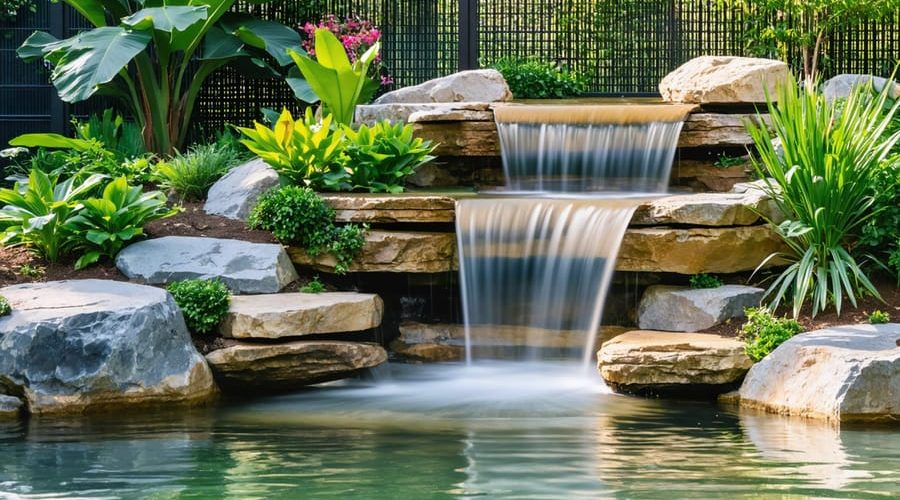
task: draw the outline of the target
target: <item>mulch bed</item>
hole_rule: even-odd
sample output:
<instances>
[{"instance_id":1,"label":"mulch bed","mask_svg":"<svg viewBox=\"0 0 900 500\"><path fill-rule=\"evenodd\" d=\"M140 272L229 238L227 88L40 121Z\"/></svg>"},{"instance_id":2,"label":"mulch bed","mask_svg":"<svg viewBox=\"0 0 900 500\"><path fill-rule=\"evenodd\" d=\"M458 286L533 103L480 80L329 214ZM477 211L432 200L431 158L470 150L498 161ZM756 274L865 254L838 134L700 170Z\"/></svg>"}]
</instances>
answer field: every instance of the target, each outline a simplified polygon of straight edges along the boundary
<instances>
[{"instance_id":1,"label":"mulch bed","mask_svg":"<svg viewBox=\"0 0 900 500\"><path fill-rule=\"evenodd\" d=\"M243 221L235 220L208 214L204 212L202 203L186 202L183 205L184 210L172 217L151 222L144 227L147 235L153 238L168 236L189 236L232 239L236 239L256 243L278 243L269 231L253 230L249 229Z\"/></svg>"}]
</instances>

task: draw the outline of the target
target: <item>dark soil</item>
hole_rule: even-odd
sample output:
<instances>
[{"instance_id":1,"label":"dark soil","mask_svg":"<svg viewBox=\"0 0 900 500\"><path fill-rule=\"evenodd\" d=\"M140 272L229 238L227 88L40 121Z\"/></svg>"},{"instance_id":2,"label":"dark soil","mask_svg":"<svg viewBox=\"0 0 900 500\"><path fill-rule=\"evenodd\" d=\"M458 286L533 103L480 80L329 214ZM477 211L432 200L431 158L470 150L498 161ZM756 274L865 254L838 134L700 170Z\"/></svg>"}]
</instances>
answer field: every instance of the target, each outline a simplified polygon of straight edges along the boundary
<instances>
[{"instance_id":1,"label":"dark soil","mask_svg":"<svg viewBox=\"0 0 900 500\"><path fill-rule=\"evenodd\" d=\"M883 302L873 297L866 297L857 301L858 307L854 308L845 298L840 316L839 317L832 307L814 317L811 317L811 308L807 305L801 312L799 322L806 332L842 325L868 323L869 315L876 310L880 310L889 314L892 322L900 322L900 289L894 281L876 281L875 285L881 295ZM742 319L725 323L704 331L730 337L738 337L743 323ZM781 306L777 312L778 316L791 316L792 312L790 307Z\"/></svg>"},{"instance_id":2,"label":"dark soil","mask_svg":"<svg viewBox=\"0 0 900 500\"><path fill-rule=\"evenodd\" d=\"M185 202L183 205L184 211L172 217L152 222L145 226L145 231L147 235L153 238L168 236L187 236L234 239L258 243L277 243L270 232L249 229L244 222L204 213L202 203Z\"/></svg>"},{"instance_id":3,"label":"dark soil","mask_svg":"<svg viewBox=\"0 0 900 500\"><path fill-rule=\"evenodd\" d=\"M102 262L79 271L74 270L74 260L51 264L22 247L13 248L0 246L0 287L24 283L77 279L102 279L120 281L128 281L128 279L117 270L113 262L109 261Z\"/></svg>"}]
</instances>

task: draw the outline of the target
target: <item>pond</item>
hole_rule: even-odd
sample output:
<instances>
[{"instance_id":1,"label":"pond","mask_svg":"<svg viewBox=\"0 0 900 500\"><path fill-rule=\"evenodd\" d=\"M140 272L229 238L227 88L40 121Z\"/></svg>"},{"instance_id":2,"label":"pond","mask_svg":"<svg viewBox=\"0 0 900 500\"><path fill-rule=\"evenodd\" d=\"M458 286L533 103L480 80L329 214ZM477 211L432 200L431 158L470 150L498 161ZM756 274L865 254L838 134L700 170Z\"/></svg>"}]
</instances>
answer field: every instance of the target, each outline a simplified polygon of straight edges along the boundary
<instances>
[{"instance_id":1,"label":"pond","mask_svg":"<svg viewBox=\"0 0 900 500\"><path fill-rule=\"evenodd\" d=\"M894 428L836 429L814 422L730 410L712 403L638 399L610 394L593 375L584 376L577 367L517 363L513 365L494 364L425 366L391 365L374 379L333 384L297 393L222 404L211 409L150 414L60 419L34 418L24 422L0 424L0 498L309 498L316 497L384 499L423 498L676 498L731 498L762 495L861 498L900 495L900 433Z\"/></svg>"}]
</instances>

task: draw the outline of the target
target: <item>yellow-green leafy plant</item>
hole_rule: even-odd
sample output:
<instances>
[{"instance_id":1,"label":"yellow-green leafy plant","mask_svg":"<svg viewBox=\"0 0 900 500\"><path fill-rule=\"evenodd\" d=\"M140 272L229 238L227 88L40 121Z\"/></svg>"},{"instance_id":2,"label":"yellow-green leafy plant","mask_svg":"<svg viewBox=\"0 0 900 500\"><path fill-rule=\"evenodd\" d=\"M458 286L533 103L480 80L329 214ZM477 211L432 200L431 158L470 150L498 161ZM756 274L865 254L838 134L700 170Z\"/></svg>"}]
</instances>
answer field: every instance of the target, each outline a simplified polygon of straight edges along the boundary
<instances>
[{"instance_id":1,"label":"yellow-green leafy plant","mask_svg":"<svg viewBox=\"0 0 900 500\"><path fill-rule=\"evenodd\" d=\"M870 324L885 324L890 322L891 318L889 314L883 311L879 310L875 310L869 315L868 320Z\"/></svg>"},{"instance_id":2,"label":"yellow-green leafy plant","mask_svg":"<svg viewBox=\"0 0 900 500\"><path fill-rule=\"evenodd\" d=\"M346 162L344 135L342 130L332 130L332 117L328 114L320 123L316 120L311 109L307 108L304 117L295 120L288 110L284 109L272 129L256 121L254 128L237 128L245 136L241 143L275 169L285 183L310 187L317 190L342 190L349 186L347 172L344 167Z\"/></svg>"},{"instance_id":3,"label":"yellow-green leafy plant","mask_svg":"<svg viewBox=\"0 0 900 500\"><path fill-rule=\"evenodd\" d=\"M0 317L5 316L11 314L12 310L11 306L8 300L4 296L0 295Z\"/></svg>"},{"instance_id":4,"label":"yellow-green leafy plant","mask_svg":"<svg viewBox=\"0 0 900 500\"><path fill-rule=\"evenodd\" d=\"M362 124L356 131L349 127L343 127L347 140L346 152L349 159L346 170L349 174L349 181L353 189L366 189L372 192L402 192L404 179L414 173L416 169L435 158L431 154L436 146L431 142L413 136L413 129L411 125L398 124L394 125L387 120L376 123L371 127Z\"/></svg>"},{"instance_id":5,"label":"yellow-green leafy plant","mask_svg":"<svg viewBox=\"0 0 900 500\"><path fill-rule=\"evenodd\" d=\"M324 28L317 28L315 32L315 60L306 54L288 48L287 52L304 78L288 78L288 82L298 98L307 102L314 102L316 97L320 100L326 111L334 116L334 120L340 124L349 125L353 122L356 108L370 80L368 74L369 66L377 59L381 44L377 42L351 63L345 48L332 32Z\"/></svg>"},{"instance_id":6,"label":"yellow-green leafy plant","mask_svg":"<svg viewBox=\"0 0 900 500\"><path fill-rule=\"evenodd\" d=\"M770 256L763 264L780 255L790 263L773 282L767 291L773 310L784 300L792 302L793 316L798 317L805 302L811 299L813 316L832 304L839 315L845 295L855 307L859 294L866 293L879 297L878 292L852 253L863 225L877 213L873 208L875 183L879 169L900 137L900 132L889 135L884 134L897 110L896 104L886 114L883 110L891 85L874 99L865 88L857 88L838 111L836 103L827 101L812 80L800 85L794 77L778 86L776 96L767 96L771 128L747 121L747 126L757 152L750 161L758 176L764 180L763 189L770 195L787 219L774 227L789 249L789 253ZM777 138L782 143L782 152L776 151L772 141Z\"/></svg>"},{"instance_id":7,"label":"yellow-green leafy plant","mask_svg":"<svg viewBox=\"0 0 900 500\"><path fill-rule=\"evenodd\" d=\"M752 361L758 362L773 351L780 345L795 335L803 331L802 327L796 320L787 318L776 318L768 308L749 308L745 310L747 321L742 327L741 336L745 343L745 352Z\"/></svg>"}]
</instances>

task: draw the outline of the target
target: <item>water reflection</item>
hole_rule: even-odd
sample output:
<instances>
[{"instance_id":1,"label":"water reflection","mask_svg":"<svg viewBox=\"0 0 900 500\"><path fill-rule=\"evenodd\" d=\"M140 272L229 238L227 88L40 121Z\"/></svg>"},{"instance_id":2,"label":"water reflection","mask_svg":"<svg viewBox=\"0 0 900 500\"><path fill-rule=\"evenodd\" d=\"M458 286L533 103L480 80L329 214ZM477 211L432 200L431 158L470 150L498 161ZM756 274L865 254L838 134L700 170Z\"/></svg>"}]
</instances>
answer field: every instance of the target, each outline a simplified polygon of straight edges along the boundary
<instances>
[{"instance_id":1,"label":"water reflection","mask_svg":"<svg viewBox=\"0 0 900 500\"><path fill-rule=\"evenodd\" d=\"M506 380L498 367L481 367L473 373L460 368L406 367L385 383L337 384L320 389L197 412L70 421L33 419L27 423L0 424L0 498L84 497L89 498L303 498L327 496L341 498L612 498L728 498L757 496L870 497L900 495L900 433L887 429L842 431L803 420L730 412L710 404L644 400L611 395L589 382L555 376L527 379L521 372Z\"/></svg>"}]
</instances>

